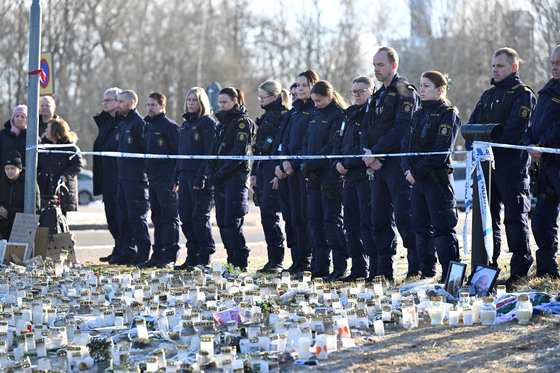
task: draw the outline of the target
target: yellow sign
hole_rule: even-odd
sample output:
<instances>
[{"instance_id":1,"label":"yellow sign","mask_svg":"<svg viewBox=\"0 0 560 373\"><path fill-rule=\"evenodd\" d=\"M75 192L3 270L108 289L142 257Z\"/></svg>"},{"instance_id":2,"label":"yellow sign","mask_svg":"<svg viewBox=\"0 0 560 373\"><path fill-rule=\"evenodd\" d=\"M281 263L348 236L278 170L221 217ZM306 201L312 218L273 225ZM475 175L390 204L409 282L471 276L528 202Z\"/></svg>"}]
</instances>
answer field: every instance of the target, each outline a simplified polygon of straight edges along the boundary
<instances>
[{"instance_id":1,"label":"yellow sign","mask_svg":"<svg viewBox=\"0 0 560 373\"><path fill-rule=\"evenodd\" d=\"M53 95L55 90L54 79L54 69L52 57L52 52L42 52L41 55L40 68L43 72L40 79L40 96Z\"/></svg>"}]
</instances>

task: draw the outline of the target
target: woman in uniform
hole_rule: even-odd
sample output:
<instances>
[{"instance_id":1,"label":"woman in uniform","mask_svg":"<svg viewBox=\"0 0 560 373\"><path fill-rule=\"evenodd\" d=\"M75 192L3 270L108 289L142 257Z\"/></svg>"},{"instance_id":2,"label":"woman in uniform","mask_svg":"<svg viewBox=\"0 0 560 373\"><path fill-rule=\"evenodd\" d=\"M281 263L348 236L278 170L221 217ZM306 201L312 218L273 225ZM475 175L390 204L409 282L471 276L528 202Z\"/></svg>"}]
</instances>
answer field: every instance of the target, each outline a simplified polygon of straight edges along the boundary
<instances>
[{"instance_id":1,"label":"woman in uniform","mask_svg":"<svg viewBox=\"0 0 560 373\"><path fill-rule=\"evenodd\" d=\"M292 265L288 270L292 273L298 273L311 270L312 248L309 235L307 213L307 204L306 181L299 171L302 160L296 159L284 160L278 167L276 167L275 173L280 179L286 172L289 195L290 208L292 212L292 222L295 232L297 250L292 250ZM297 93L298 99L294 101L289 120L281 145L281 155L303 155L302 143L306 133L311 116L315 110L314 104L311 98L311 90L316 82L319 81L319 76L312 70L307 70L299 74L297 81Z\"/></svg>"},{"instance_id":2,"label":"woman in uniform","mask_svg":"<svg viewBox=\"0 0 560 373\"><path fill-rule=\"evenodd\" d=\"M250 169L249 161L233 159L212 159L207 163L206 172L208 183L214 186L216 213L216 217L222 240L227 252L227 260L229 264L242 270L246 270L248 263L249 249L246 244L243 228L244 217L248 212L248 181ZM219 93L219 101L220 111L216 116L219 121L212 146L211 155L250 155L254 130L254 123L248 116L242 91L232 87L222 89Z\"/></svg>"},{"instance_id":3,"label":"woman in uniform","mask_svg":"<svg viewBox=\"0 0 560 373\"><path fill-rule=\"evenodd\" d=\"M282 270L282 263L284 259L284 237L280 223L281 208L278 187L278 178L275 181L274 162L261 160L253 163L251 182L254 192L254 199L260 208L261 216L261 221L267 244L268 261L264 267L256 272L279 274ZM260 156L273 154L274 146L274 141L280 129L284 115L287 111L286 105L289 99L283 92L280 84L275 81L266 81L260 85L258 98L265 113L256 120L257 129L256 141L253 147L253 154Z\"/></svg>"},{"instance_id":4,"label":"woman in uniform","mask_svg":"<svg viewBox=\"0 0 560 373\"><path fill-rule=\"evenodd\" d=\"M342 226L342 176L331 167L329 159L305 159L300 168L302 174L307 180L307 187L308 199L307 212L309 220L309 227L314 249L314 260L313 277L323 277L325 281L333 281L344 276L347 266L347 260L349 256ZM331 84L326 81L318 81L311 90L311 97L317 109L311 118L303 144L303 155L332 155L335 141L339 134L346 115L344 110L347 106L346 102L333 88ZM330 257L332 251L334 270L330 274Z\"/></svg>"},{"instance_id":5,"label":"woman in uniform","mask_svg":"<svg viewBox=\"0 0 560 373\"><path fill-rule=\"evenodd\" d=\"M182 230L187 240L187 255L186 262L174 269L184 269L189 266L194 266L198 265L209 266L211 256L215 251L215 245L209 216L213 206L213 186L208 184L205 174L206 161L199 159L180 159L176 164L173 177L173 185L172 190L179 193L179 213L182 224ZM216 123L211 115L209 99L203 88L193 86L186 95L184 121L180 129L179 149L178 155L206 155L211 152L215 131Z\"/></svg>"},{"instance_id":6,"label":"woman in uniform","mask_svg":"<svg viewBox=\"0 0 560 373\"><path fill-rule=\"evenodd\" d=\"M412 225L415 232L419 260L423 277L432 277L436 275L436 253L442 268L442 278L445 279L450 261L460 261L459 250L455 227L458 221L450 154L434 154L432 155L412 155L401 158L401 164L407 180L412 184L411 205ZM438 71L429 71L422 74L420 91L421 101L421 108L414 113L410 126L402 142L401 152L405 153L434 152L452 152L457 134L461 125L459 116L447 98L448 80ZM433 246L429 243L433 239Z\"/></svg>"},{"instance_id":7,"label":"woman in uniform","mask_svg":"<svg viewBox=\"0 0 560 373\"><path fill-rule=\"evenodd\" d=\"M333 167L345 180L343 192L344 224L346 239L352 262L351 273L341 281L353 282L360 278L368 277L368 266L370 270L370 277L376 276L377 266L377 255L373 238L373 229L371 217L371 206L369 182L367 172L367 168L360 158L344 158L333 160ZM360 136L362 129L362 123L366 114L369 99L374 90L374 85L371 78L365 76L354 79L351 93L355 103L346 110L347 116L345 121L335 142L334 154L349 155L359 155L363 153L360 144Z\"/></svg>"}]
</instances>

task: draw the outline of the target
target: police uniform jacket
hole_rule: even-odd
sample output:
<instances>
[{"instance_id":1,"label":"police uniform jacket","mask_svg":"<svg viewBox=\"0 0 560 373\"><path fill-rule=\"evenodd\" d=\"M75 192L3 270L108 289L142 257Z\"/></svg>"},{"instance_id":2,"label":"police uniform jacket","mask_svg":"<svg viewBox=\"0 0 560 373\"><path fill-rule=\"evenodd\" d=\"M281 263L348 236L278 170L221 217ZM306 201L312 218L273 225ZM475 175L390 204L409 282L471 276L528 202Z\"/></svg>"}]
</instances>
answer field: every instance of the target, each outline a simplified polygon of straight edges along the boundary
<instances>
[{"instance_id":1,"label":"police uniform jacket","mask_svg":"<svg viewBox=\"0 0 560 373\"><path fill-rule=\"evenodd\" d=\"M453 107L448 105L441 100L432 100L428 101L422 101L420 109L414 113L411 123L402 142L401 152L406 153L433 152L449 152L453 150L456 138L461 125L460 119ZM432 170L439 171L443 171L437 176L440 178L448 173L451 158L449 154L434 154L432 155L418 155L401 157L401 163L403 172L410 170L414 178L417 182L424 181Z\"/></svg>"},{"instance_id":2,"label":"police uniform jacket","mask_svg":"<svg viewBox=\"0 0 560 373\"><path fill-rule=\"evenodd\" d=\"M526 145L534 144L545 147L560 148L560 82L552 78L539 92L538 102L535 110L532 115L531 126L525 134L524 139ZM549 156L545 155L544 160Z\"/></svg>"},{"instance_id":3,"label":"police uniform jacket","mask_svg":"<svg viewBox=\"0 0 560 373\"><path fill-rule=\"evenodd\" d=\"M370 149L373 154L396 153L400 151L403 135L409 126L412 115L417 108L419 103L419 97L413 85L409 84L407 80L396 74L388 87L383 86L370 97L367 109L367 115L361 137L361 147Z\"/></svg>"},{"instance_id":4,"label":"police uniform jacket","mask_svg":"<svg viewBox=\"0 0 560 373\"><path fill-rule=\"evenodd\" d=\"M147 126L146 145L146 154L174 155L178 155L179 133L179 127L177 123L167 117L165 113L161 113L152 117L148 116L144 118ZM171 182L175 170L176 159L168 159L148 158L146 161L146 169L149 180L158 180Z\"/></svg>"},{"instance_id":5,"label":"police uniform jacket","mask_svg":"<svg viewBox=\"0 0 560 373\"><path fill-rule=\"evenodd\" d=\"M231 110L217 112L216 116L219 121L216 130L216 134L213 142L211 154L216 155L251 155L254 132L254 123L248 116L246 108L236 104ZM226 159L210 159L206 170L209 183L213 185L247 185L250 168L250 163L248 160Z\"/></svg>"},{"instance_id":6,"label":"police uniform jacket","mask_svg":"<svg viewBox=\"0 0 560 373\"><path fill-rule=\"evenodd\" d=\"M303 150L302 143L307 131L309 122L316 109L313 101L309 98L305 103L300 98L293 103L293 107L287 128L286 128L282 142L282 146L281 155L303 155ZM298 170L303 160L295 159L291 159L290 162L294 170Z\"/></svg>"},{"instance_id":7,"label":"police uniform jacket","mask_svg":"<svg viewBox=\"0 0 560 373\"><path fill-rule=\"evenodd\" d=\"M531 113L536 103L536 98L533 92L520 81L518 72L515 72L498 83L493 78L490 83L495 86L484 92L476 106L470 118L468 123L477 124L501 123L504 127L504 134L495 142L505 144L522 145L524 133L530 125ZM493 147L496 169L501 171L526 174L530 161L527 151L522 150ZM471 142L466 142L467 149L471 149Z\"/></svg>"},{"instance_id":8,"label":"police uniform jacket","mask_svg":"<svg viewBox=\"0 0 560 373\"><path fill-rule=\"evenodd\" d=\"M256 119L255 123L257 127L257 132L255 142L253 146L253 155L273 155L274 143L282 123L283 115L288 111L283 104L280 96L276 100L263 107L262 107L266 112L260 117ZM253 163L252 172L253 176L259 167L265 165L268 167L272 167L273 163L269 161L257 161Z\"/></svg>"},{"instance_id":9,"label":"police uniform jacket","mask_svg":"<svg viewBox=\"0 0 560 373\"><path fill-rule=\"evenodd\" d=\"M212 116L206 116L200 117L200 111L193 113L187 113L183 114L184 121L180 128L178 154L183 155L208 155L211 151L216 128L216 122ZM177 184L179 178L187 180L187 174L196 174L195 186L204 187L202 181L204 177L206 162L201 159L179 159L176 163L173 179L173 183Z\"/></svg>"},{"instance_id":10,"label":"police uniform jacket","mask_svg":"<svg viewBox=\"0 0 560 373\"><path fill-rule=\"evenodd\" d=\"M67 184L68 192L61 187L61 207L63 211L77 211L78 201L78 185L77 176L83 168L83 163L81 155L77 154L53 153L39 153L38 160L38 183L42 197L55 195L56 191L57 183L61 176L65 176L67 180ZM67 138L62 138L56 144L67 144L68 146L57 148L57 150L76 152L81 150ZM52 142L44 137L42 141L43 144L52 144Z\"/></svg>"},{"instance_id":11,"label":"police uniform jacket","mask_svg":"<svg viewBox=\"0 0 560 373\"><path fill-rule=\"evenodd\" d=\"M144 139L146 129L144 121L136 109L132 109L126 116L121 116L121 121L119 124L119 142L118 151L125 153L134 153L145 154L145 143ZM118 157L117 160L119 172L119 178L128 180L141 181L147 181L146 169L145 164L145 159L141 158Z\"/></svg>"},{"instance_id":12,"label":"police uniform jacket","mask_svg":"<svg viewBox=\"0 0 560 373\"><path fill-rule=\"evenodd\" d=\"M338 155L362 155L363 151L360 145L360 138L363 126L362 126L366 112L367 103L360 106L354 105L346 109L347 115L338 135L335 141L333 154ZM345 176L346 180L350 182L355 182L367 177L366 172L367 168L361 158L341 158L332 161L332 166L336 171L336 165L340 162L348 171Z\"/></svg>"},{"instance_id":13,"label":"police uniform jacket","mask_svg":"<svg viewBox=\"0 0 560 373\"><path fill-rule=\"evenodd\" d=\"M94 195L98 195L106 193L117 193L117 188L118 166L116 157L100 156L93 156L93 191ZM114 118L108 113L104 111L93 117L95 122L98 127L98 135L93 145L93 151L98 152L114 152L118 151L118 125L121 119L117 112Z\"/></svg>"},{"instance_id":14,"label":"police uniform jacket","mask_svg":"<svg viewBox=\"0 0 560 373\"><path fill-rule=\"evenodd\" d=\"M335 140L339 135L342 122L345 120L346 115L343 109L336 105L334 100L325 107L321 109L317 109L312 116L308 128L307 133L303 141L303 155L329 155L333 154ZM315 172L328 169L330 164L330 159L306 159L304 162L307 169L311 172Z\"/></svg>"}]
</instances>

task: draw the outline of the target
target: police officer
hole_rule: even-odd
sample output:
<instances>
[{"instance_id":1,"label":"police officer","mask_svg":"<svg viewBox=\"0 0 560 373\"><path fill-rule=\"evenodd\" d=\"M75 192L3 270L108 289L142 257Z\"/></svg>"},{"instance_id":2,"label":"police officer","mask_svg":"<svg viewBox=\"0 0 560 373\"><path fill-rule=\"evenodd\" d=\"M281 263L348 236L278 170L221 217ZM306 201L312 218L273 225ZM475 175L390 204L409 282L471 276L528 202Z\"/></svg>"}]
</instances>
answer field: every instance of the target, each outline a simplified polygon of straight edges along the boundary
<instances>
[{"instance_id":1,"label":"police officer","mask_svg":"<svg viewBox=\"0 0 560 373\"><path fill-rule=\"evenodd\" d=\"M210 219L210 213L214 205L213 195L214 189L207 181L205 174L206 161L199 159L179 159L176 164L173 179L174 184L173 191L179 191L179 213L182 225L182 230L187 240L187 256L186 261L175 269L181 270L195 265L209 266L211 256L215 251L215 246ZM209 99L202 87L192 87L187 94L185 105L184 121L180 129L179 148L179 155L206 155L211 152L215 131L216 123L211 115Z\"/></svg>"},{"instance_id":2,"label":"police officer","mask_svg":"<svg viewBox=\"0 0 560 373\"><path fill-rule=\"evenodd\" d=\"M151 216L154 226L154 240L152 256L148 262L139 265L140 269L153 267L173 269L176 261L179 249L179 237L178 194L172 190L172 179L176 163L176 159L169 159L147 158L146 167L149 184L149 196L151 211ZM148 115L144 119L148 128L146 136L146 154L178 155L179 129L177 123L167 117L165 112L166 102L166 96L160 92L153 92L148 95L147 105Z\"/></svg>"},{"instance_id":3,"label":"police officer","mask_svg":"<svg viewBox=\"0 0 560 373\"><path fill-rule=\"evenodd\" d=\"M248 213L248 183L250 167L248 160L224 159L213 159L208 162L207 173L208 182L215 187L216 218L227 254L228 263L243 270L247 269L249 252L243 231L244 216ZM220 111L216 116L219 121L216 131L211 154L218 155L250 155L254 133L254 123L248 116L242 91L232 87L221 89L219 96Z\"/></svg>"},{"instance_id":4,"label":"police officer","mask_svg":"<svg viewBox=\"0 0 560 373\"><path fill-rule=\"evenodd\" d=\"M117 212L117 184L118 169L116 157L100 156L93 156L93 194L98 195L102 194L105 213L109 231L115 241L115 245L112 252L109 256L98 259L103 262L107 262L118 253L120 245L120 233ZM118 125L121 120L120 116L117 111L117 97L123 91L115 86L105 91L102 103L104 110L93 118L98 128L98 135L93 145L93 151L98 152L116 152L118 149Z\"/></svg>"},{"instance_id":5,"label":"police officer","mask_svg":"<svg viewBox=\"0 0 560 373\"><path fill-rule=\"evenodd\" d=\"M280 178L283 172L287 174L290 208L292 212L292 225L294 226L297 243L297 253L292 250L292 265L288 270L292 273L298 273L311 270L312 248L308 227L306 182L303 176L299 171L302 161L297 159L290 159L282 162L275 170L276 175ZM307 70L299 74L297 81L297 92L298 98L293 104L289 121L282 140L281 155L303 155L302 143L306 134L310 119L315 110L314 104L310 97L313 86L319 80L319 76L312 70Z\"/></svg>"},{"instance_id":6,"label":"police officer","mask_svg":"<svg viewBox=\"0 0 560 373\"><path fill-rule=\"evenodd\" d=\"M342 226L342 176L331 167L328 159L307 159L301 164L300 171L307 181L309 230L314 247L314 255L313 277L323 277L325 281L333 281L343 277L347 268L347 260L349 255ZM326 81L318 81L311 91L311 97L317 109L312 115L303 144L303 155L329 155L333 153L335 140L340 132L342 123L346 116L344 110L347 106L345 100L335 91L330 83ZM333 261L333 272L329 273L331 250Z\"/></svg>"},{"instance_id":7,"label":"police officer","mask_svg":"<svg viewBox=\"0 0 560 373\"><path fill-rule=\"evenodd\" d=\"M371 219L371 203L368 176L366 172L367 168L361 158L344 158L334 160L333 165L334 169L345 178L343 193L344 218L344 227L346 235L346 240L352 261L351 273L341 280L347 282L353 282L360 278L368 277L368 269L371 265L372 271L377 271L377 255L369 255L374 253L373 230ZM354 155L363 154L360 145L360 136L362 125L366 112L367 101L374 90L374 85L372 79L364 76L354 79L351 93L354 98L355 104L346 109L347 117L336 140L333 154Z\"/></svg>"},{"instance_id":8,"label":"police officer","mask_svg":"<svg viewBox=\"0 0 560 373\"><path fill-rule=\"evenodd\" d=\"M408 251L408 277L418 275L420 270L416 249L415 236L411 228L410 200L411 184L407 182L402 172L399 158L390 156L385 158L364 157L364 163L374 171L370 185L372 208L372 219L374 230L374 240L377 251L378 266L377 274L393 281L393 258L396 253L397 245L396 229L400 233L404 246ZM366 155L394 153L399 152L404 133L408 129L413 112L417 109L419 98L415 88L397 73L398 65L398 54L392 47L380 47L373 60L376 79L384 85L369 99L369 112L364 123L365 127L361 136L361 144Z\"/></svg>"},{"instance_id":9,"label":"police officer","mask_svg":"<svg viewBox=\"0 0 560 373\"><path fill-rule=\"evenodd\" d=\"M151 241L148 230L147 215L149 208L149 196L145 162L144 158L120 157L117 159L118 169L118 189L117 193L118 209L118 215L122 246L117 258L112 258L108 264L125 264L138 265L148 261L151 247ZM124 153L145 154L145 137L146 129L144 121L136 109L138 97L134 91L127 90L118 94L118 111L121 116L121 121L119 125L119 142L118 151Z\"/></svg>"},{"instance_id":10,"label":"police officer","mask_svg":"<svg viewBox=\"0 0 560 373\"><path fill-rule=\"evenodd\" d=\"M556 255L558 248L558 220L560 208L560 201L558 196L560 192L560 158L557 154L545 153L530 149L529 154L533 160L541 162L538 177L538 199L532 218L532 230L538 249L536 253L537 267L537 277L543 277L547 275L558 280L560 276ZM536 108L532 116L532 126L524 135L525 144L532 146L538 146L554 148L560 148L560 44L552 52L550 63L551 65L552 78L539 92L539 96Z\"/></svg>"},{"instance_id":11,"label":"police officer","mask_svg":"<svg viewBox=\"0 0 560 373\"><path fill-rule=\"evenodd\" d=\"M530 162L528 153L523 150L494 147L495 168L492 172L490 191L490 208L493 231L493 256L489 264L497 268L501 247L500 213L503 204L505 211L504 221L509 249L512 253L509 283L527 275L533 261L529 244L528 213L530 209L529 179L528 172ZM536 98L532 91L522 83L518 75L519 57L516 51L510 48L501 48L494 53L492 63L492 88L484 92L471 115L469 123L478 124L499 123L504 126L504 134L495 142L516 145L523 144L522 137L529 125L531 113L536 103ZM466 143L468 149L472 144Z\"/></svg>"},{"instance_id":12,"label":"police officer","mask_svg":"<svg viewBox=\"0 0 560 373\"><path fill-rule=\"evenodd\" d=\"M401 164L407 180L412 184L411 204L413 228L416 234L416 245L423 277L432 277L436 275L436 253L442 268L442 279L446 278L450 261L460 261L457 236L455 229L458 220L450 154L436 154L423 156L414 155L402 157ZM420 93L422 101L420 109L414 113L410 126L403 140L401 149L403 153L436 152L452 152L457 134L461 125L460 119L446 96L448 85L446 77L436 71L429 71L422 74Z\"/></svg>"},{"instance_id":13,"label":"police officer","mask_svg":"<svg viewBox=\"0 0 560 373\"><path fill-rule=\"evenodd\" d=\"M284 237L280 223L281 208L278 190L278 179L275 180L274 165L272 161L261 161L253 162L251 181L254 192L254 199L259 206L261 214L261 221L267 244L268 260L264 267L257 271L265 273L280 273L282 269L282 263L284 259ZM258 98L265 113L255 121L258 128L255 143L253 147L253 155L272 155L274 140L280 128L282 117L287 111L282 98L282 87L277 81L266 81L260 85Z\"/></svg>"}]
</instances>

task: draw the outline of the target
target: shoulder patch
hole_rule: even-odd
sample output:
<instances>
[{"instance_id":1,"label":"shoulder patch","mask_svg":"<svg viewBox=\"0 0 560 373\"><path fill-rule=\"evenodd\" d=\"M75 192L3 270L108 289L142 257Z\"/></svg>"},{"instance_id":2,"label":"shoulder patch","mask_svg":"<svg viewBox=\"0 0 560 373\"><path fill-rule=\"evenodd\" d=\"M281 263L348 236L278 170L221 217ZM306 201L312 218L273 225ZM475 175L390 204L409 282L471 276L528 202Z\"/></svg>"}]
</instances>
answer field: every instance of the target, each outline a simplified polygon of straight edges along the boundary
<instances>
[{"instance_id":1,"label":"shoulder patch","mask_svg":"<svg viewBox=\"0 0 560 373\"><path fill-rule=\"evenodd\" d=\"M388 92L388 95L391 96L396 96L396 92Z\"/></svg>"},{"instance_id":2,"label":"shoulder patch","mask_svg":"<svg viewBox=\"0 0 560 373\"><path fill-rule=\"evenodd\" d=\"M302 114L308 115L310 113L308 112L302 111Z\"/></svg>"},{"instance_id":3,"label":"shoulder patch","mask_svg":"<svg viewBox=\"0 0 560 373\"><path fill-rule=\"evenodd\" d=\"M402 107L401 111L408 114L412 114L413 108L413 103L409 102L410 101L405 101L402 106Z\"/></svg>"},{"instance_id":4,"label":"shoulder patch","mask_svg":"<svg viewBox=\"0 0 560 373\"><path fill-rule=\"evenodd\" d=\"M412 90L413 90L416 88L412 85L408 85L408 88Z\"/></svg>"},{"instance_id":5,"label":"shoulder patch","mask_svg":"<svg viewBox=\"0 0 560 373\"><path fill-rule=\"evenodd\" d=\"M318 121L314 120L311 120L310 123L315 123Z\"/></svg>"},{"instance_id":6,"label":"shoulder patch","mask_svg":"<svg viewBox=\"0 0 560 373\"><path fill-rule=\"evenodd\" d=\"M246 127L245 123L240 123L239 126L240 129L245 129Z\"/></svg>"},{"instance_id":7,"label":"shoulder patch","mask_svg":"<svg viewBox=\"0 0 560 373\"><path fill-rule=\"evenodd\" d=\"M280 114L285 114L287 111L288 110L284 110L280 112L282 113Z\"/></svg>"},{"instance_id":8,"label":"shoulder patch","mask_svg":"<svg viewBox=\"0 0 560 373\"><path fill-rule=\"evenodd\" d=\"M340 132L340 130L336 130L335 135L334 133L333 139L335 139L339 136Z\"/></svg>"},{"instance_id":9,"label":"shoulder patch","mask_svg":"<svg viewBox=\"0 0 560 373\"><path fill-rule=\"evenodd\" d=\"M560 99L555 97L552 97L551 99L553 102L560 103Z\"/></svg>"},{"instance_id":10,"label":"shoulder patch","mask_svg":"<svg viewBox=\"0 0 560 373\"><path fill-rule=\"evenodd\" d=\"M520 114L518 115L524 119L529 119L530 117L531 110L529 107L525 106L521 106L519 113Z\"/></svg>"},{"instance_id":11,"label":"shoulder patch","mask_svg":"<svg viewBox=\"0 0 560 373\"><path fill-rule=\"evenodd\" d=\"M526 87L524 87L525 91L530 92L532 92L530 88Z\"/></svg>"},{"instance_id":12,"label":"shoulder patch","mask_svg":"<svg viewBox=\"0 0 560 373\"><path fill-rule=\"evenodd\" d=\"M514 86L510 89L514 90L518 88L519 86L520 85L516 85Z\"/></svg>"},{"instance_id":13,"label":"shoulder patch","mask_svg":"<svg viewBox=\"0 0 560 373\"><path fill-rule=\"evenodd\" d=\"M237 141L244 142L247 140L247 134L244 132L239 132L237 136Z\"/></svg>"},{"instance_id":14,"label":"shoulder patch","mask_svg":"<svg viewBox=\"0 0 560 373\"><path fill-rule=\"evenodd\" d=\"M451 126L447 124L441 124L439 128L438 135L449 137L451 133Z\"/></svg>"},{"instance_id":15,"label":"shoulder patch","mask_svg":"<svg viewBox=\"0 0 560 373\"><path fill-rule=\"evenodd\" d=\"M329 123L329 121L327 120L322 120L321 123Z\"/></svg>"},{"instance_id":16,"label":"shoulder patch","mask_svg":"<svg viewBox=\"0 0 560 373\"><path fill-rule=\"evenodd\" d=\"M238 121L239 122L243 121L243 118L239 118Z\"/></svg>"}]
</instances>

